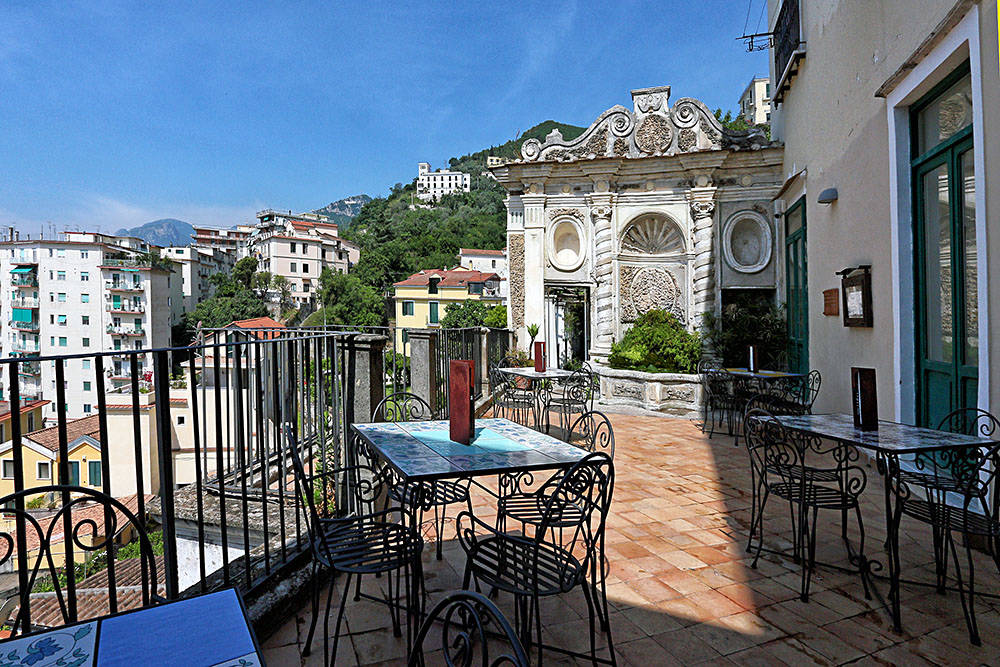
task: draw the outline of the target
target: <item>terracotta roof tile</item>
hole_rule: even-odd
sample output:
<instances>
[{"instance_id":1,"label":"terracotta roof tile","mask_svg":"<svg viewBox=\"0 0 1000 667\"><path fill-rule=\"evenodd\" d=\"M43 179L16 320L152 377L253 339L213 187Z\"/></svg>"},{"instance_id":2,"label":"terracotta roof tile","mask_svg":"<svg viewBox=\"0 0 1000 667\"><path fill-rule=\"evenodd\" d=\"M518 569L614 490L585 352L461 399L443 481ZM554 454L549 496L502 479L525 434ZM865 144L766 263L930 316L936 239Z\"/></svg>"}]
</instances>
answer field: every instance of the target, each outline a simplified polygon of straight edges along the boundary
<instances>
[{"instance_id":1,"label":"terracotta roof tile","mask_svg":"<svg viewBox=\"0 0 1000 667\"><path fill-rule=\"evenodd\" d=\"M66 426L68 444L83 436L88 436L96 439L99 438L99 415L92 416L69 421ZM25 437L42 446L54 452L59 450L59 435L58 426L53 426L28 433Z\"/></svg>"},{"instance_id":2,"label":"terracotta roof tile","mask_svg":"<svg viewBox=\"0 0 1000 667\"><path fill-rule=\"evenodd\" d=\"M482 282L492 279L500 280L498 274L490 272L489 273L464 269L454 269L452 270L425 270L412 275L402 281L396 282L393 286L421 286L428 285L430 278L437 276L440 280L438 284L439 287L465 287L471 282Z\"/></svg>"},{"instance_id":3,"label":"terracotta roof tile","mask_svg":"<svg viewBox=\"0 0 1000 667\"><path fill-rule=\"evenodd\" d=\"M506 255L505 250L480 249L464 248L460 248L459 254L469 254L486 255L502 257Z\"/></svg>"}]
</instances>

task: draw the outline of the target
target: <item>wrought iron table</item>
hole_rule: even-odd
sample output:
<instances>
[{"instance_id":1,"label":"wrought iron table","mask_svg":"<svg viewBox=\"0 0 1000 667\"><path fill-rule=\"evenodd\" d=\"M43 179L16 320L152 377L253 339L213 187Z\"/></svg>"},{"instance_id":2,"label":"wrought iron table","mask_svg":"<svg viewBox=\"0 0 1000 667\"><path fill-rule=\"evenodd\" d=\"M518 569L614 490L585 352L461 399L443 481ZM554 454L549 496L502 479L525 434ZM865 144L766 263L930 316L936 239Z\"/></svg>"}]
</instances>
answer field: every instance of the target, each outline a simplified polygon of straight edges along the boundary
<instances>
[{"instance_id":1,"label":"wrought iron table","mask_svg":"<svg viewBox=\"0 0 1000 667\"><path fill-rule=\"evenodd\" d=\"M241 599L236 590L231 588L216 592L56 628L46 632L11 639L0 644L0 665L29 665L33 667L64 666L95 666L173 665L251 667L262 665L258 646Z\"/></svg>"},{"instance_id":2,"label":"wrought iron table","mask_svg":"<svg viewBox=\"0 0 1000 667\"><path fill-rule=\"evenodd\" d=\"M900 471L900 461L910 457L948 450L981 447L994 444L993 439L954 433L881 420L877 431L862 431L854 426L853 416L849 414L816 414L818 415L780 416L775 417L785 428L817 436L868 451L873 455L878 469L885 479L884 487L889 575L890 581L889 602L894 630L901 632L900 594L900 572L898 523L893 521L894 514L893 481Z\"/></svg>"},{"instance_id":3,"label":"wrought iron table","mask_svg":"<svg viewBox=\"0 0 1000 667\"><path fill-rule=\"evenodd\" d=\"M804 374L781 371L763 370L751 371L746 368L736 367L722 368L725 373L740 377L752 378L758 380L790 379L804 377Z\"/></svg>"}]
</instances>

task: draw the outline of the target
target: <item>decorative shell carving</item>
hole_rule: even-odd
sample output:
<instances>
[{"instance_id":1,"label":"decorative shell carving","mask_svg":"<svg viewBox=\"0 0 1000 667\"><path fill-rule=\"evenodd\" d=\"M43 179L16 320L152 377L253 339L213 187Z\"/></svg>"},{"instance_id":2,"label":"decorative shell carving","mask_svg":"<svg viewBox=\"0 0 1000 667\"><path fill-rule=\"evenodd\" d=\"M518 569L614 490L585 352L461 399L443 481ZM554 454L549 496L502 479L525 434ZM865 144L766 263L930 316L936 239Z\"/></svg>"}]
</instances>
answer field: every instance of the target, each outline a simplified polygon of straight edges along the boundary
<instances>
[{"instance_id":1,"label":"decorative shell carving","mask_svg":"<svg viewBox=\"0 0 1000 667\"><path fill-rule=\"evenodd\" d=\"M621 242L621 252L648 255L668 255L684 253L685 249L683 235L679 227L672 221L663 216L653 214L642 216L631 223L626 229Z\"/></svg>"}]
</instances>

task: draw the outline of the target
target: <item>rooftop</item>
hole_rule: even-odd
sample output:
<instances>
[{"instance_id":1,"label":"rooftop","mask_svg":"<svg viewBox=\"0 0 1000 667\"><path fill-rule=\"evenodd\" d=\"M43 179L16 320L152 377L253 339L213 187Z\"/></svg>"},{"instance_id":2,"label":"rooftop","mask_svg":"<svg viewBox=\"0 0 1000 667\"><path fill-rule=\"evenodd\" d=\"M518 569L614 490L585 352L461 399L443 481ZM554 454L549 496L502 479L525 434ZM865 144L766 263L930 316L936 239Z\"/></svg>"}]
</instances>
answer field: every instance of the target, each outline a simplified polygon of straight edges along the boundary
<instances>
[{"instance_id":1,"label":"rooftop","mask_svg":"<svg viewBox=\"0 0 1000 667\"><path fill-rule=\"evenodd\" d=\"M501 257L507 256L505 250L480 249L464 248L460 248L459 254L468 254L485 255Z\"/></svg>"},{"instance_id":2,"label":"rooftop","mask_svg":"<svg viewBox=\"0 0 1000 667\"><path fill-rule=\"evenodd\" d=\"M483 282L492 279L499 280L499 275L495 273L463 269L453 269L451 270L423 270L410 276L404 280L394 283L395 287L406 286L422 286L429 285L430 279L435 277L439 278L438 287L463 287L471 283Z\"/></svg>"}]
</instances>

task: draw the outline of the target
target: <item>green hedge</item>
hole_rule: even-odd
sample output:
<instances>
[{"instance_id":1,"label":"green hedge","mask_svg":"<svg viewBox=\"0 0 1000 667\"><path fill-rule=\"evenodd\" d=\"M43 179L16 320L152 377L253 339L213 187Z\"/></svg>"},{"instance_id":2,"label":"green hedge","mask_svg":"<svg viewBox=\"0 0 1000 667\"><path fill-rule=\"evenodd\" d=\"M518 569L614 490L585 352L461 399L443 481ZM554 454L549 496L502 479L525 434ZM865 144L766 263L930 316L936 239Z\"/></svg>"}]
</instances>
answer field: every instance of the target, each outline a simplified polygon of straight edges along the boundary
<instances>
[{"instance_id":1,"label":"green hedge","mask_svg":"<svg viewBox=\"0 0 1000 667\"><path fill-rule=\"evenodd\" d=\"M608 364L613 368L655 372L694 373L701 355L702 344L699 334L688 332L675 316L662 310L654 310L646 313L639 318L620 341L613 344Z\"/></svg>"}]
</instances>

